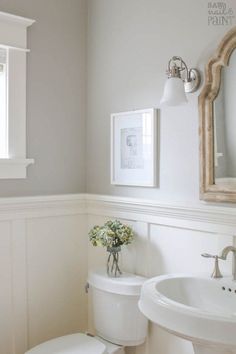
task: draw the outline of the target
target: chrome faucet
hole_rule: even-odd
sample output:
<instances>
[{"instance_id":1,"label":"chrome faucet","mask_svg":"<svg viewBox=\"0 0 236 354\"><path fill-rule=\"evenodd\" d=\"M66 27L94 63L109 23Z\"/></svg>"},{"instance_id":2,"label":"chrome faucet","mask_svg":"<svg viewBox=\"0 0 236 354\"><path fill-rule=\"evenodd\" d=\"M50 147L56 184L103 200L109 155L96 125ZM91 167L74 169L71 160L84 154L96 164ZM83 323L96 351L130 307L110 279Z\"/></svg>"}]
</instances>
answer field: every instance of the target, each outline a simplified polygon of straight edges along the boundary
<instances>
[{"instance_id":1,"label":"chrome faucet","mask_svg":"<svg viewBox=\"0 0 236 354\"><path fill-rule=\"evenodd\" d=\"M221 258L219 259L226 260L229 252L231 252L233 253L232 264L232 270L233 280L236 280L236 248L232 246L229 246L225 247L222 251L220 256L218 257Z\"/></svg>"}]
</instances>

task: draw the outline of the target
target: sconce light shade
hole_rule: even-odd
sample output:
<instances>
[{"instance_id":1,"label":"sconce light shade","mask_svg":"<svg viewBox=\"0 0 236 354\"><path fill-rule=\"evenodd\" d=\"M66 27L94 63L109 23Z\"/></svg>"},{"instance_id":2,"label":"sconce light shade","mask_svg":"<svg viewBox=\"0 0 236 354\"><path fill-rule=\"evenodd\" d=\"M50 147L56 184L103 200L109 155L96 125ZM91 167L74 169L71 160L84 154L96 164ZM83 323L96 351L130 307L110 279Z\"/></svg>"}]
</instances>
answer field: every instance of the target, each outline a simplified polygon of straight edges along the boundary
<instances>
[{"instance_id":1,"label":"sconce light shade","mask_svg":"<svg viewBox=\"0 0 236 354\"><path fill-rule=\"evenodd\" d=\"M200 84L201 79L199 71L197 69L191 68L189 69L186 64L181 57L177 56L173 56L169 61L166 73L168 77L168 79L165 85L163 96L160 103L161 105L170 106L175 106L182 105L187 103L187 99L186 94L187 93L195 92L198 88Z\"/></svg>"},{"instance_id":2,"label":"sconce light shade","mask_svg":"<svg viewBox=\"0 0 236 354\"><path fill-rule=\"evenodd\" d=\"M184 83L180 78L176 77L172 77L168 79L167 80L165 84L163 96L160 102L161 106L175 106L182 105L187 103L187 99L184 86Z\"/></svg>"}]
</instances>

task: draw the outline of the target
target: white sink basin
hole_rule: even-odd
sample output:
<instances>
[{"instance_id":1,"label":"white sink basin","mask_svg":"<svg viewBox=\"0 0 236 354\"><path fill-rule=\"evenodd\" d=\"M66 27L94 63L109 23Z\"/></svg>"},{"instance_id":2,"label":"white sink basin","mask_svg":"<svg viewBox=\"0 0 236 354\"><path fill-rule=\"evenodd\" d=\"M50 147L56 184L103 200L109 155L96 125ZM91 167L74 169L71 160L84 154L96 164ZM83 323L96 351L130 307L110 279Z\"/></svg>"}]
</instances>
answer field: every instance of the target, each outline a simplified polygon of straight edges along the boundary
<instances>
[{"instance_id":1,"label":"white sink basin","mask_svg":"<svg viewBox=\"0 0 236 354\"><path fill-rule=\"evenodd\" d=\"M213 353L236 353L236 283L228 278L216 279L212 279L208 277L177 274L154 277L145 282L142 288L139 304L139 308L147 318L174 334L181 337L192 341L196 353L211 353L211 347Z\"/></svg>"}]
</instances>

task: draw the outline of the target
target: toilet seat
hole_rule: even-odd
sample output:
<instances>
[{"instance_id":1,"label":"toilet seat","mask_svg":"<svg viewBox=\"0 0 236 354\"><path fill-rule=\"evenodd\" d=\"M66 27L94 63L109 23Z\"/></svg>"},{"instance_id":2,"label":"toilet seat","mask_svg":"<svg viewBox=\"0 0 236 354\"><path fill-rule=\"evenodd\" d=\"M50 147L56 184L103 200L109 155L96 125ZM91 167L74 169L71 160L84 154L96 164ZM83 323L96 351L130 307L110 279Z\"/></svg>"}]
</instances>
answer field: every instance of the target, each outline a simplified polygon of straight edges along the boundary
<instances>
[{"instance_id":1,"label":"toilet seat","mask_svg":"<svg viewBox=\"0 0 236 354\"><path fill-rule=\"evenodd\" d=\"M89 336L85 334L79 333L64 336L53 339L38 345L25 353L26 354L86 354L106 354L106 346L94 337Z\"/></svg>"}]
</instances>

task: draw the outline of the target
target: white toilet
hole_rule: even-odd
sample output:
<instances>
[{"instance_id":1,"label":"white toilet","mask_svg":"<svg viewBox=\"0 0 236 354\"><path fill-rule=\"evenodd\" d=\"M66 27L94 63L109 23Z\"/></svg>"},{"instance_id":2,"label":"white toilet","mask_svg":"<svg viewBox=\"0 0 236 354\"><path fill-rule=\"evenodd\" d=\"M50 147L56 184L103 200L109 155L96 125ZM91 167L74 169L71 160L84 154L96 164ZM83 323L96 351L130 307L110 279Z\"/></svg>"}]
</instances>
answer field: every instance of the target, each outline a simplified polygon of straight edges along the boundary
<instances>
[{"instance_id":1,"label":"white toilet","mask_svg":"<svg viewBox=\"0 0 236 354\"><path fill-rule=\"evenodd\" d=\"M142 344L145 340L147 333L147 327L148 321L140 312L138 306L138 302L142 285L146 278L128 273L123 273L120 277L116 278L108 277L105 270L98 270L89 273L88 282L92 292L94 323L97 335L94 337L90 335L79 333L68 335L50 340L35 347L24 354L124 354L124 346L136 346Z\"/></svg>"}]
</instances>

